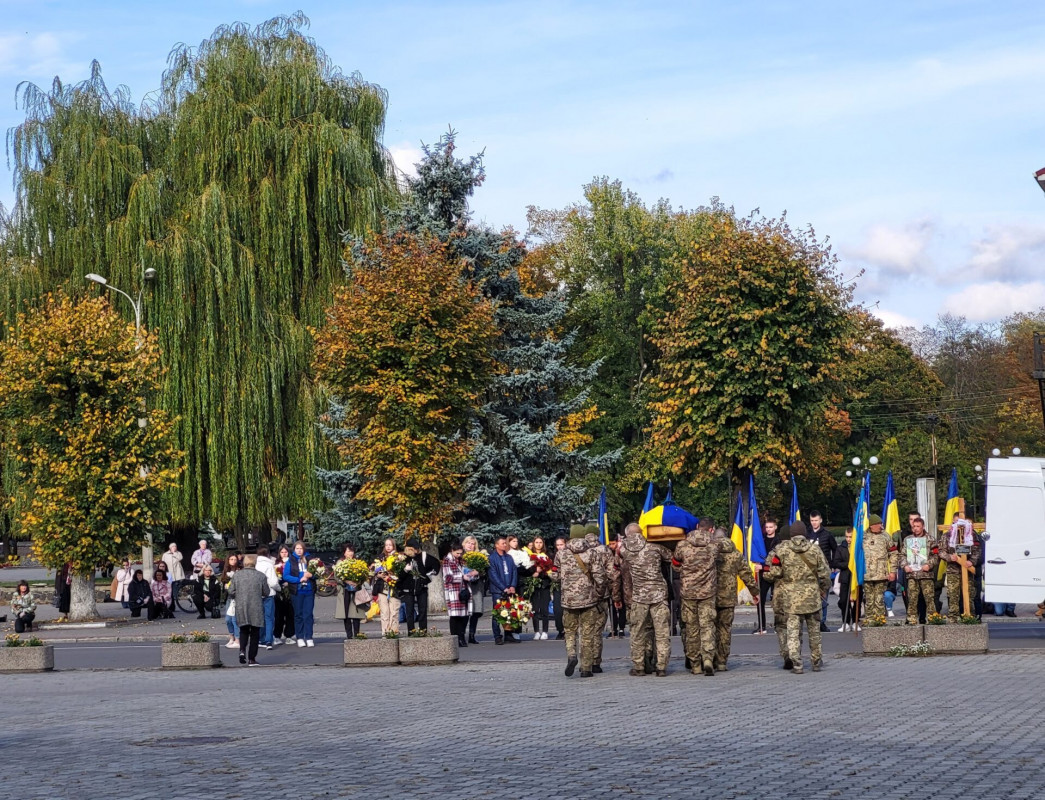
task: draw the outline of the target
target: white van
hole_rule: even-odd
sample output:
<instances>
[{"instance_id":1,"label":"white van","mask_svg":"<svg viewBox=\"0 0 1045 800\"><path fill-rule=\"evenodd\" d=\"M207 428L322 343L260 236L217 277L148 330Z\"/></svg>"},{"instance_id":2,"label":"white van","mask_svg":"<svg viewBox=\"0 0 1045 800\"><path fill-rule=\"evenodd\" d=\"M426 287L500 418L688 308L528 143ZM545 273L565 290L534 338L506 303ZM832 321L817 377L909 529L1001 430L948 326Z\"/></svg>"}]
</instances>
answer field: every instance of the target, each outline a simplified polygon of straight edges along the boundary
<instances>
[{"instance_id":1,"label":"white van","mask_svg":"<svg viewBox=\"0 0 1045 800\"><path fill-rule=\"evenodd\" d=\"M989 536L985 544L984 588L986 602L1009 603L1038 603L1045 599L1045 458L989 458L987 470L986 515L986 532Z\"/></svg>"}]
</instances>

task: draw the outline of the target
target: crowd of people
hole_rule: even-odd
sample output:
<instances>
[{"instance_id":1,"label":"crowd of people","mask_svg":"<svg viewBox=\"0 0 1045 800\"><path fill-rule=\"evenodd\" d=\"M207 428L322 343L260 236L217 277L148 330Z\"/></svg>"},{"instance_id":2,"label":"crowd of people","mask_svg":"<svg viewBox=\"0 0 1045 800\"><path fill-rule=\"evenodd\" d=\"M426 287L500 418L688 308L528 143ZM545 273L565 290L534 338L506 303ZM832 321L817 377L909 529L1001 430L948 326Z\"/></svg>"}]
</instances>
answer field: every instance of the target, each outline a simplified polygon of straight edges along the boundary
<instances>
[{"instance_id":1,"label":"crowd of people","mask_svg":"<svg viewBox=\"0 0 1045 800\"><path fill-rule=\"evenodd\" d=\"M440 555L411 537L400 550L390 537L360 582L338 581L333 618L343 622L346 639L361 635L361 624L379 616L382 636L428 629L429 584L439 572L451 631L461 648L477 644L480 619L489 612L494 645L517 644L525 637L520 625L505 629L492 612L500 598L524 595L532 609L532 638L566 640L568 677L579 667L582 678L601 672L603 637L624 637L627 623L631 628L632 674L666 675L672 635L681 633L687 669L706 675L728 669L735 609L743 589L756 610L753 634L767 634L766 603L772 603L774 628L784 666L801 672L800 630L806 626L814 671L822 668L821 633L827 632L829 594L836 593L842 621L839 631L858 630L863 620L893 618L895 599L905 598L907 624L922 624L939 609L946 588L948 619L981 612L979 575L984 546L968 521L955 514L950 529L937 538L927 534L924 521L913 513L901 534L886 535L880 518L872 514L863 542L866 566L863 585L853 598L849 561L854 533L849 528L841 541L824 527L821 514L811 511L807 523L796 521L783 530L772 516L764 523L765 563L749 565L723 530L704 519L672 549L646 540L636 522L603 545L595 523L577 523L549 549L539 535L523 547L516 536L496 536L488 553L473 536L444 543ZM173 618L179 592L189 583L198 619L225 617L229 648L239 649L242 663L256 664L258 651L289 643L313 648L317 576L304 542L280 546L272 557L264 545L251 554L232 553L219 562L205 539L187 561L172 542L148 578L125 559L112 580L112 599L129 609L131 617ZM32 630L37 602L23 580L11 602L17 631ZM340 557L350 561L358 558L355 543L345 543ZM971 608L964 608L961 573L966 570ZM995 613L1015 616L1012 607L999 607ZM914 549L904 546L908 536L916 537Z\"/></svg>"}]
</instances>

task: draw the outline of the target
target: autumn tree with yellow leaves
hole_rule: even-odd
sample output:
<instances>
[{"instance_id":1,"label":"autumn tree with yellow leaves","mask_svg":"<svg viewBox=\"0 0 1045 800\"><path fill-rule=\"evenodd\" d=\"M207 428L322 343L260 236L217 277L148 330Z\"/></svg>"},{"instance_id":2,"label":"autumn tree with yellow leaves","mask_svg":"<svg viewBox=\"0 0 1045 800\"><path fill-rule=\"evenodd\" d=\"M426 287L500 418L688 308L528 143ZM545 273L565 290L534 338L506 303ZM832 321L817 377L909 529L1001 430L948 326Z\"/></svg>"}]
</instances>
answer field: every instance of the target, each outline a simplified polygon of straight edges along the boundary
<instances>
[{"instance_id":1,"label":"autumn tree with yellow leaves","mask_svg":"<svg viewBox=\"0 0 1045 800\"><path fill-rule=\"evenodd\" d=\"M176 483L181 473L181 457L172 444L174 424L164 411L147 406L162 380L157 346L147 333L136 336L134 327L115 314L104 297L76 302L65 296L48 296L38 309L19 314L0 344L0 422L5 445L18 466L17 487L11 499L16 525L32 537L34 554L47 568L58 569L69 563L73 577L69 617L82 620L96 616L93 574L100 562L117 561L141 543L152 527L161 523L161 493Z\"/></svg>"},{"instance_id":2,"label":"autumn tree with yellow leaves","mask_svg":"<svg viewBox=\"0 0 1045 800\"><path fill-rule=\"evenodd\" d=\"M747 472L775 471L783 475L801 458L806 446L803 438L817 430L835 407L832 379L849 356L852 331L848 292L836 276L834 255L808 231L795 231L783 220L736 216L732 210L718 206L711 208L704 234L692 243L682 260L679 276L665 294L672 302L659 316L653 342L661 354L658 372L650 379L651 447L673 472L695 484L730 471L735 482L745 481Z\"/></svg>"},{"instance_id":3,"label":"autumn tree with yellow leaves","mask_svg":"<svg viewBox=\"0 0 1045 800\"><path fill-rule=\"evenodd\" d=\"M448 257L446 246L437 239L410 235L380 235L358 244L345 286L338 291L327 315L327 325L316 334L316 367L319 376L344 405L342 424L353 432L338 444L343 458L358 469L362 484L355 498L379 512L387 512L410 533L430 540L460 507L465 464L474 444L465 434L491 373L491 349L495 332L492 306L464 275L462 262Z\"/></svg>"}]
</instances>

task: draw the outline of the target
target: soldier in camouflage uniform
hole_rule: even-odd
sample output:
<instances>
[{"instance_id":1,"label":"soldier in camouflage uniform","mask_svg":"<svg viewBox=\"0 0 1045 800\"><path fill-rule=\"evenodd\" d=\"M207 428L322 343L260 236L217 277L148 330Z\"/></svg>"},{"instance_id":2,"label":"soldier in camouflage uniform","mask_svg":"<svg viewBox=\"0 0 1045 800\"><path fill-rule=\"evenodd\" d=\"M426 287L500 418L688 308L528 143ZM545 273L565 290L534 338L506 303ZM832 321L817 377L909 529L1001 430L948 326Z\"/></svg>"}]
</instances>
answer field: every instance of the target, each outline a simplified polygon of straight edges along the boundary
<instances>
[{"instance_id":1,"label":"soldier in camouflage uniform","mask_svg":"<svg viewBox=\"0 0 1045 800\"><path fill-rule=\"evenodd\" d=\"M597 523L590 522L585 525L585 539L588 544L597 551L607 569L607 577L598 606L598 611L601 616L601 621L599 625L599 635L596 652L593 663L593 672L598 673L603 672L601 665L603 648L603 632L607 622L612 590L610 575L616 569L615 560L615 554L610 548L599 541L599 528Z\"/></svg>"},{"instance_id":2,"label":"soldier in camouflage uniform","mask_svg":"<svg viewBox=\"0 0 1045 800\"><path fill-rule=\"evenodd\" d=\"M954 513L950 530L942 535L939 540L939 558L946 564L947 608L948 621L957 622L961 613L972 614L972 609L961 609L962 600L961 577L962 568L957 559L956 548L960 545L971 547L971 552L965 556L969 564L979 563L981 547L973 533L972 523L968 520L961 519L959 513ZM969 571L970 604L973 602L974 588L974 571Z\"/></svg>"},{"instance_id":3,"label":"soldier in camouflage uniform","mask_svg":"<svg viewBox=\"0 0 1045 800\"><path fill-rule=\"evenodd\" d=\"M876 616L885 617L884 594L889 581L895 581L898 559L898 549L891 537L883 532L881 517L872 514L869 518L869 530L864 538L863 545L866 563L863 588L865 603L865 619Z\"/></svg>"},{"instance_id":4,"label":"soldier in camouflage uniform","mask_svg":"<svg viewBox=\"0 0 1045 800\"><path fill-rule=\"evenodd\" d=\"M731 649L731 637L737 599L737 580L741 581L751 594L757 606L759 599L759 585L748 563L722 528L716 528L714 536L717 549L716 559L717 581L716 614L716 653L714 667L715 671L728 671L727 664Z\"/></svg>"},{"instance_id":5,"label":"soldier in camouflage uniform","mask_svg":"<svg viewBox=\"0 0 1045 800\"><path fill-rule=\"evenodd\" d=\"M767 587L772 585L772 595L773 625L778 644L778 649L783 662L783 669L788 670L792 669L793 665L791 661L787 639L787 623L788 615L786 610L788 606L787 594L789 586L780 582L774 586L768 578L768 572L769 562L767 561L761 572L761 579L765 582ZM790 530L785 528L778 531L774 538L775 539L774 550L776 545L790 538ZM773 551L769 551L771 557Z\"/></svg>"},{"instance_id":6,"label":"soldier in camouflage uniform","mask_svg":"<svg viewBox=\"0 0 1045 800\"><path fill-rule=\"evenodd\" d=\"M583 525L572 525L570 531L570 539L565 548L556 555L555 561L561 584L561 596L566 647L568 660L565 672L566 677L572 676L579 662L581 677L592 677L594 660L601 637L601 627L606 620L597 607L608 583L607 566L601 553L590 545L585 538L585 529Z\"/></svg>"},{"instance_id":7,"label":"soldier in camouflage uniform","mask_svg":"<svg viewBox=\"0 0 1045 800\"><path fill-rule=\"evenodd\" d=\"M907 562L906 546L899 550L898 569L906 575L906 593L907 625L918 625L918 609L919 597L924 599L927 616L936 613L935 594L935 576L939 562L938 549L932 538L925 535L924 520L920 517L916 517L911 520L911 537L926 537L925 563L920 566L913 566Z\"/></svg>"},{"instance_id":8,"label":"soldier in camouflage uniform","mask_svg":"<svg viewBox=\"0 0 1045 800\"><path fill-rule=\"evenodd\" d=\"M805 537L806 528L800 521L790 525L790 537L776 546L767 564L766 579L774 584L774 594L777 587L786 587L787 638L789 659L795 674L803 673L801 657L801 626L804 621L809 638L813 672L821 671L822 665L820 618L822 598L831 590L830 570L821 549ZM780 626L775 618L774 624Z\"/></svg>"},{"instance_id":9,"label":"soldier in camouflage uniform","mask_svg":"<svg viewBox=\"0 0 1045 800\"><path fill-rule=\"evenodd\" d=\"M684 540L677 545L671 562L679 572L681 580L682 619L685 625L683 640L686 657L692 665L691 673L712 676L714 672L716 599L717 589L715 560L717 548L711 541L711 524L702 520L694 531L689 532Z\"/></svg>"},{"instance_id":10,"label":"soldier in camouflage uniform","mask_svg":"<svg viewBox=\"0 0 1045 800\"><path fill-rule=\"evenodd\" d=\"M618 544L617 553L620 567L612 581L613 602L618 609L626 600L630 613L632 670L628 673L633 676L644 675L646 654L652 643L656 650L656 676L666 677L670 653L670 613L667 584L662 571L662 564L671 563L672 553L662 545L646 542L637 523L627 525L623 542Z\"/></svg>"}]
</instances>

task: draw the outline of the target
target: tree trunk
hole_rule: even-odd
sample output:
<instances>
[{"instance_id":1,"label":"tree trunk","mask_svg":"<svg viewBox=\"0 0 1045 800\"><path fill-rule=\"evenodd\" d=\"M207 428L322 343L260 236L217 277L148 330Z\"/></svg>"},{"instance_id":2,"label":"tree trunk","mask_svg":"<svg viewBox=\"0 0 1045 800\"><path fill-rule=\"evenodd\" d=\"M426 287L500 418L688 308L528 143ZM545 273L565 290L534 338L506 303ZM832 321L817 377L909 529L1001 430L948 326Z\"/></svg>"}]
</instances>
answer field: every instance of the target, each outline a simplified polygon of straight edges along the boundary
<instances>
[{"instance_id":1,"label":"tree trunk","mask_svg":"<svg viewBox=\"0 0 1045 800\"><path fill-rule=\"evenodd\" d=\"M73 574L71 585L69 620L76 621L94 620L98 618L95 595L94 574L93 570L87 575Z\"/></svg>"}]
</instances>

